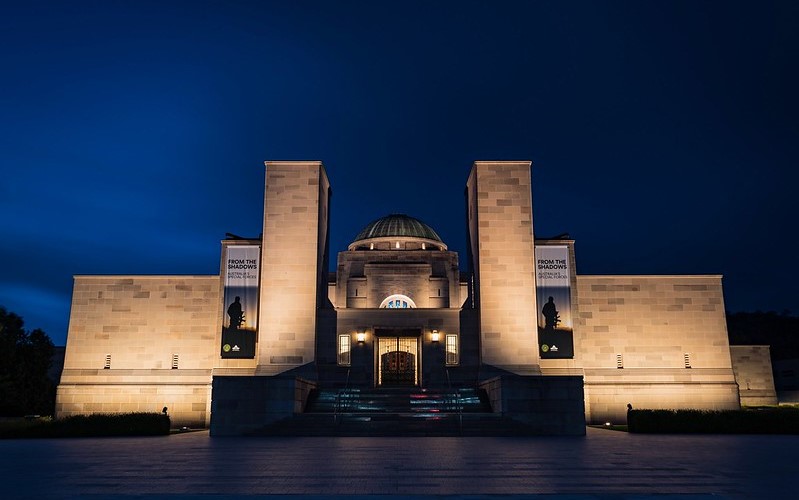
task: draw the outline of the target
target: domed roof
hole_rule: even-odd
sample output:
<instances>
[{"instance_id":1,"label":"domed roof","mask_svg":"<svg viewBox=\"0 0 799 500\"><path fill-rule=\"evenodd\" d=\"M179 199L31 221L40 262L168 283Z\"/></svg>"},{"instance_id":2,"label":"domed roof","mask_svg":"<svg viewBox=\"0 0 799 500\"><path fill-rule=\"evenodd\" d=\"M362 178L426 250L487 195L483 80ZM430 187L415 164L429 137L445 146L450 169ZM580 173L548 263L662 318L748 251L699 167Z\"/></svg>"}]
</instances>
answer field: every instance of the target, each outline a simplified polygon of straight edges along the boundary
<instances>
[{"instance_id":1,"label":"domed roof","mask_svg":"<svg viewBox=\"0 0 799 500\"><path fill-rule=\"evenodd\" d=\"M353 243L363 240L376 238L397 237L406 237L437 241L443 243L443 242L436 232L429 226L423 222L415 218L402 214L392 214L371 222L359 233L353 241Z\"/></svg>"}]
</instances>

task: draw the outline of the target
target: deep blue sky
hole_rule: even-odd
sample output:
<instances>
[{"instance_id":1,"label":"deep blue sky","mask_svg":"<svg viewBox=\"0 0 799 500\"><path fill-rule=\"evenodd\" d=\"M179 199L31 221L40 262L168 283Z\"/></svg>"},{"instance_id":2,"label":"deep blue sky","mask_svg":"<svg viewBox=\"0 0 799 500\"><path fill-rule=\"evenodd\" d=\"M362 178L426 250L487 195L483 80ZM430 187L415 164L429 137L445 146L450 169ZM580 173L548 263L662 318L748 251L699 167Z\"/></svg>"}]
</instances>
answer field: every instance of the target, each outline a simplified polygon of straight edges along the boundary
<instances>
[{"instance_id":1,"label":"deep blue sky","mask_svg":"<svg viewBox=\"0 0 799 500\"><path fill-rule=\"evenodd\" d=\"M0 22L0 304L24 317L28 328L43 327L59 345L65 340L73 274L217 274L224 232L256 237L261 230L264 159L323 160L333 186L331 247L335 257L368 221L396 211L426 220L456 252L465 250L464 185L473 160L533 159L535 229L538 237L568 232L576 239L577 269L580 274L723 274L728 311L772 310L799 313L796 172L799 149L799 12L798 2L467 2L324 2L76 1L4 3Z\"/></svg>"}]
</instances>

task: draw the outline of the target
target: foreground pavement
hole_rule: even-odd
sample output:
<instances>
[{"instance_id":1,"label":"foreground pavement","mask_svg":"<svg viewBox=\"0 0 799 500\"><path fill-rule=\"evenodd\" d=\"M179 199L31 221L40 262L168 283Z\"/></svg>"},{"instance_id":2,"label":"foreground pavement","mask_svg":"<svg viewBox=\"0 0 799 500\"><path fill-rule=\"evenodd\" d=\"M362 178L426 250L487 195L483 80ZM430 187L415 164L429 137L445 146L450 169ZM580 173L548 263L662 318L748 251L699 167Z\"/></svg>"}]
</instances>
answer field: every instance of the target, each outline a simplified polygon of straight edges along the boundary
<instances>
[{"instance_id":1,"label":"foreground pavement","mask_svg":"<svg viewBox=\"0 0 799 500\"><path fill-rule=\"evenodd\" d=\"M30 440L0 440L0 494L1 498L150 497L177 499L277 495L271 499L328 498L364 495L363 499L426 498L443 494L468 499L523 499L554 495L572 499L667 498L795 498L799 453L799 436L637 435L589 427L587 437L489 438L485 437L377 438L340 437L276 438L210 438L206 431L151 438L97 438Z\"/></svg>"}]
</instances>

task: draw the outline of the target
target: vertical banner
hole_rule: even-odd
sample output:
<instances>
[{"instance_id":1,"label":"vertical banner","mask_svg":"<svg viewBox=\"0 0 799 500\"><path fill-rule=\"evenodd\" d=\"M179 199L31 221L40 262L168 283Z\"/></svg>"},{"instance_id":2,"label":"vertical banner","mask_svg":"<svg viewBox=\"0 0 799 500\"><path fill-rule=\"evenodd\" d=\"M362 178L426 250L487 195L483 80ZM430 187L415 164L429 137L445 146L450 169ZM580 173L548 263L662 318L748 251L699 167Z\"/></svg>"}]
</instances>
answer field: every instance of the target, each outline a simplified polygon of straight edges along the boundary
<instances>
[{"instance_id":1,"label":"vertical banner","mask_svg":"<svg viewBox=\"0 0 799 500\"><path fill-rule=\"evenodd\" d=\"M226 257L223 265L224 273L223 313L221 351L221 358L254 358L258 319L259 267L260 247L256 245L228 245L226 249Z\"/></svg>"},{"instance_id":2,"label":"vertical banner","mask_svg":"<svg viewBox=\"0 0 799 500\"><path fill-rule=\"evenodd\" d=\"M535 250L537 283L536 290L538 313L538 334L539 354L542 359L569 359L574 357L572 314L571 307L570 279L571 275L568 246L537 246Z\"/></svg>"}]
</instances>

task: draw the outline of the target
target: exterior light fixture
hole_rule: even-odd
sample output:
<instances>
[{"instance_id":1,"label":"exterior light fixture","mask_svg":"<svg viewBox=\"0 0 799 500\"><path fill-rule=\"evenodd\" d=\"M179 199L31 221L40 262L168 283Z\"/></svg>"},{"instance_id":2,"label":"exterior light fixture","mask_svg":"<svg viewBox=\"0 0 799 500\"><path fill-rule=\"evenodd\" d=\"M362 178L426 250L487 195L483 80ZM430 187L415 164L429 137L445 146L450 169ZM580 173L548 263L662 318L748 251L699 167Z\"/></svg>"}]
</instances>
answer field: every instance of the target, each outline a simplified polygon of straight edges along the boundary
<instances>
[{"instance_id":1,"label":"exterior light fixture","mask_svg":"<svg viewBox=\"0 0 799 500\"><path fill-rule=\"evenodd\" d=\"M356 334L356 338L358 343L365 343L366 333L362 331L358 331Z\"/></svg>"},{"instance_id":2,"label":"exterior light fixture","mask_svg":"<svg viewBox=\"0 0 799 500\"><path fill-rule=\"evenodd\" d=\"M432 342L439 342L440 338L440 334L438 330L437 329L433 329L435 330L432 330L431 338Z\"/></svg>"}]
</instances>

